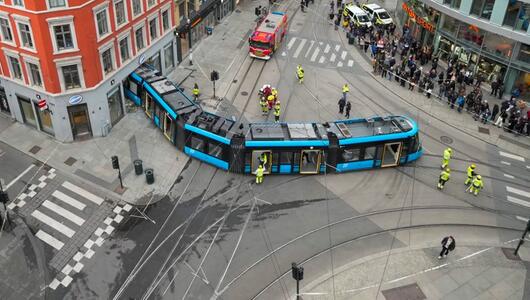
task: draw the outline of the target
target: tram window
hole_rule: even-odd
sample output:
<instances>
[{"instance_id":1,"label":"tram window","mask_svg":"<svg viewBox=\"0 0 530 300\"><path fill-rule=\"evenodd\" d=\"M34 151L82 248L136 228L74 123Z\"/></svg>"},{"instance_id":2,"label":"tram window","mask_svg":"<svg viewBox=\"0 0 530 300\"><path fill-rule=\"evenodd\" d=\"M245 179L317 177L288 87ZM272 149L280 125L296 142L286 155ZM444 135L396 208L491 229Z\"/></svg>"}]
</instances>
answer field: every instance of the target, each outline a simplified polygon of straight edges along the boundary
<instances>
[{"instance_id":1,"label":"tram window","mask_svg":"<svg viewBox=\"0 0 530 300\"><path fill-rule=\"evenodd\" d=\"M418 151L419 147L418 134L417 134L411 138L411 148L410 152L413 153Z\"/></svg>"},{"instance_id":2,"label":"tram window","mask_svg":"<svg viewBox=\"0 0 530 300\"><path fill-rule=\"evenodd\" d=\"M292 152L281 152L280 155L280 164L289 164L290 166L292 159Z\"/></svg>"},{"instance_id":3,"label":"tram window","mask_svg":"<svg viewBox=\"0 0 530 300\"><path fill-rule=\"evenodd\" d=\"M251 152L247 152L246 154L245 152L245 165L250 165L251 163L252 154Z\"/></svg>"},{"instance_id":4,"label":"tram window","mask_svg":"<svg viewBox=\"0 0 530 300\"><path fill-rule=\"evenodd\" d=\"M294 155L294 159L295 165L300 164L301 160L300 157L300 152L295 152Z\"/></svg>"},{"instance_id":5,"label":"tram window","mask_svg":"<svg viewBox=\"0 0 530 300\"><path fill-rule=\"evenodd\" d=\"M365 148L365 152L364 159L366 160L370 160L374 159L376 152L376 147L374 146L370 147Z\"/></svg>"},{"instance_id":6,"label":"tram window","mask_svg":"<svg viewBox=\"0 0 530 300\"><path fill-rule=\"evenodd\" d=\"M127 80L128 84L127 88L134 94L137 95L138 85L134 82L130 80Z\"/></svg>"},{"instance_id":7,"label":"tram window","mask_svg":"<svg viewBox=\"0 0 530 300\"><path fill-rule=\"evenodd\" d=\"M404 140L402 146L401 154L406 155L408 151L409 147L410 140Z\"/></svg>"},{"instance_id":8,"label":"tram window","mask_svg":"<svg viewBox=\"0 0 530 300\"><path fill-rule=\"evenodd\" d=\"M343 149L342 158L344 162L349 162L356 161L360 160L360 150L359 148L355 148L353 149Z\"/></svg>"},{"instance_id":9,"label":"tram window","mask_svg":"<svg viewBox=\"0 0 530 300\"><path fill-rule=\"evenodd\" d=\"M197 137L192 135L190 139L190 147L196 150L204 152L204 141L201 139Z\"/></svg>"},{"instance_id":10,"label":"tram window","mask_svg":"<svg viewBox=\"0 0 530 300\"><path fill-rule=\"evenodd\" d=\"M277 166L279 161L279 157L278 153L273 153L272 156L272 165L276 166L276 164Z\"/></svg>"},{"instance_id":11,"label":"tram window","mask_svg":"<svg viewBox=\"0 0 530 300\"><path fill-rule=\"evenodd\" d=\"M223 149L222 144L214 143L210 142L209 144L208 142L208 154L215 157L220 158L222 158Z\"/></svg>"}]
</instances>

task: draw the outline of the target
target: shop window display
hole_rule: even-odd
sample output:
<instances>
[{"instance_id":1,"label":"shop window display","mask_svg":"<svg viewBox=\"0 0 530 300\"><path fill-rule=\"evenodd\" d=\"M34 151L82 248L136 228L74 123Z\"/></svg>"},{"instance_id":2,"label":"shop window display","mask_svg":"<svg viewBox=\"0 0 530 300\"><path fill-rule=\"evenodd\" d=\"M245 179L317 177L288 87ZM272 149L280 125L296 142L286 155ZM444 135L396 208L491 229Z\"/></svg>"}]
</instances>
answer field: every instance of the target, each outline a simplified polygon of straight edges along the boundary
<instances>
[{"instance_id":1,"label":"shop window display","mask_svg":"<svg viewBox=\"0 0 530 300\"><path fill-rule=\"evenodd\" d=\"M525 44L521 44L521 46L519 52L517 56L517 60L530 64L530 45Z\"/></svg>"},{"instance_id":2,"label":"shop window display","mask_svg":"<svg viewBox=\"0 0 530 300\"><path fill-rule=\"evenodd\" d=\"M524 3L520 1L509 1L505 15L503 25L512 27L516 30L527 31L529 26L530 18L530 3Z\"/></svg>"},{"instance_id":3,"label":"shop window display","mask_svg":"<svg viewBox=\"0 0 530 300\"><path fill-rule=\"evenodd\" d=\"M482 44L484 40L484 31L474 25L470 25L465 23L462 23L459 27L457 38L463 41L468 43L472 46L481 47Z\"/></svg>"},{"instance_id":4,"label":"shop window display","mask_svg":"<svg viewBox=\"0 0 530 300\"><path fill-rule=\"evenodd\" d=\"M508 38L489 32L484 40L483 46L483 50L502 58L509 59L512 55L515 42Z\"/></svg>"}]
</instances>

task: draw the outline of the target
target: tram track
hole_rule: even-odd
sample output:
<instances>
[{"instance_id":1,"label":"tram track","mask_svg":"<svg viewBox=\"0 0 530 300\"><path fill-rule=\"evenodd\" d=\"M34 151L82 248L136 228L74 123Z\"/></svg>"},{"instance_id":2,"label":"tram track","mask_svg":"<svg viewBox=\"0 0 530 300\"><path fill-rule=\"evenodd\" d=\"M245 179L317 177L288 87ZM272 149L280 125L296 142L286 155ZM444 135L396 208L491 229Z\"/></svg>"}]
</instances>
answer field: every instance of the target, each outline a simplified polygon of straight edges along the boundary
<instances>
[{"instance_id":1,"label":"tram track","mask_svg":"<svg viewBox=\"0 0 530 300\"><path fill-rule=\"evenodd\" d=\"M219 291L220 296L240 280L249 272L260 264L263 263L273 255L277 255L281 250L290 248L294 243L324 230L349 222L354 222L364 218L369 218L385 216L389 214L401 213L404 211L412 212L421 211L431 211L435 212L442 211L469 211L482 212L493 215L497 215L509 217L511 221L516 221L513 215L503 215L494 210L488 210L478 207L459 205L436 205L432 206L409 206L373 211L341 219L306 232L295 237L274 249L251 264L240 272ZM434 223L432 224L419 224L396 228L388 228L354 237L347 239L347 240L327 248L326 251L340 246L346 243L378 234L391 232L396 230L401 230L417 228L424 226L455 226L478 227L483 227L497 229L503 229L516 231L520 231L520 228L501 226L461 223ZM305 259L302 263L323 253L319 252ZM262 291L271 285L268 284ZM281 278L284 274L276 278ZM259 292L258 295L263 292Z\"/></svg>"}]
</instances>

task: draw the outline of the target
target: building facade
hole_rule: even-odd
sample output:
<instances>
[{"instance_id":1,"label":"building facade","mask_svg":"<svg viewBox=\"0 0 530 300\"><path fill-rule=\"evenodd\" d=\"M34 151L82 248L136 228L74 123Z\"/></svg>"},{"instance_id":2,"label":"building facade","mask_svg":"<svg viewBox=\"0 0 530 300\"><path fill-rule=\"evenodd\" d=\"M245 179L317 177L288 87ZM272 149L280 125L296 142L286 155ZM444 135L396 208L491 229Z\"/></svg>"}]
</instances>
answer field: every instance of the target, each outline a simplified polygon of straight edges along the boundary
<instances>
[{"instance_id":1,"label":"building facade","mask_svg":"<svg viewBox=\"0 0 530 300\"><path fill-rule=\"evenodd\" d=\"M0 113L8 114L18 121L53 136L60 141L82 140L95 136L105 136L124 115L125 109L122 81L143 62L149 62L164 74L176 68L176 45L174 35L175 21L175 1L169 0L0 0L0 109ZM41 110L36 103L46 99L47 109Z\"/></svg>"},{"instance_id":2,"label":"building facade","mask_svg":"<svg viewBox=\"0 0 530 300\"><path fill-rule=\"evenodd\" d=\"M530 3L524 1L506 0L414 0L406 1L400 0L396 9L396 16L401 25L407 24L410 28L410 34L422 45L433 45L435 54L446 61L454 56L475 74L482 74L488 83L498 78L503 79L505 84L505 93L515 93L525 100L530 100Z\"/></svg>"}]
</instances>

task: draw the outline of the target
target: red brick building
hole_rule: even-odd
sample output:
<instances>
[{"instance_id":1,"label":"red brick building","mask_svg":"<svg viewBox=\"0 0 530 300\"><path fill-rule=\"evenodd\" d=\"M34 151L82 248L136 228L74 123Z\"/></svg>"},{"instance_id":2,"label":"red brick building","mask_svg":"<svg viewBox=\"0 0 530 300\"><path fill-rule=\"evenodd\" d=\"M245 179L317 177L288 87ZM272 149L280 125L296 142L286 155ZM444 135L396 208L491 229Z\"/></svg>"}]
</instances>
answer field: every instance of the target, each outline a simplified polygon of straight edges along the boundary
<instances>
[{"instance_id":1,"label":"red brick building","mask_svg":"<svg viewBox=\"0 0 530 300\"><path fill-rule=\"evenodd\" d=\"M111 127L119 121L124 114L124 99L121 83L142 61L148 61L165 74L176 66L174 34L174 1L167 0L0 0L0 110L18 120L54 136L59 140L68 141L107 134ZM36 105L40 98L48 102L48 110L41 111Z\"/></svg>"}]
</instances>

